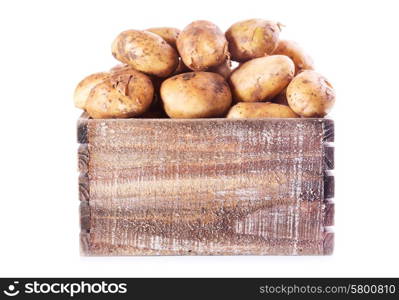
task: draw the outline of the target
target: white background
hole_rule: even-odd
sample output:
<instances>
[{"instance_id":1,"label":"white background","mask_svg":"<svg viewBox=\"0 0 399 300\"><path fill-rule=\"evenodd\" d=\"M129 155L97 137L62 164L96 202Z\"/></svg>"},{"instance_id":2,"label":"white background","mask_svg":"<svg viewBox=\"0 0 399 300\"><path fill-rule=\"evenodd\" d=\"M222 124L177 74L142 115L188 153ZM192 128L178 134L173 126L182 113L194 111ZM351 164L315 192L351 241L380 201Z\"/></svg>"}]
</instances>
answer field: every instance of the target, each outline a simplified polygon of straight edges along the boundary
<instances>
[{"instance_id":1,"label":"white background","mask_svg":"<svg viewBox=\"0 0 399 300\"><path fill-rule=\"evenodd\" d=\"M399 50L398 34L399 24L397 1L252 1L248 0L240 1L153 1L40 1L0 1L0 115L1 135L0 158L0 276L318 276L399 276L399 184L398 180ZM72 94L76 84L86 75L112 67L117 62L111 57L110 44L119 32L126 29L143 29L156 26L173 26L181 28L193 20L206 19L213 21L225 31L234 21L257 17L280 21L286 25L281 37L297 40L313 57L318 70L325 75L337 90L337 102L332 115L336 122L336 246L334 255L326 257L164 257L84 258L79 256L78 233L78 216L76 120L80 112L73 107Z\"/></svg>"}]
</instances>

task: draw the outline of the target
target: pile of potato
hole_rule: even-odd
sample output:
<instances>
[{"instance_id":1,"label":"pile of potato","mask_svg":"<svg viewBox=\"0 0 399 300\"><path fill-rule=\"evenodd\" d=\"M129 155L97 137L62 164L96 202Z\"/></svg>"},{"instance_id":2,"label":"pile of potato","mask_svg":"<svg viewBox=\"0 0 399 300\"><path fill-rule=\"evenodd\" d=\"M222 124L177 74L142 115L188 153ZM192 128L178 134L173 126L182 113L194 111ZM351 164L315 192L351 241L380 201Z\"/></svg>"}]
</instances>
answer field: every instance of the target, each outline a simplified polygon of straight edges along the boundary
<instances>
[{"instance_id":1,"label":"pile of potato","mask_svg":"<svg viewBox=\"0 0 399 300\"><path fill-rule=\"evenodd\" d=\"M127 30L118 35L112 45L112 55L122 63L107 72L95 73L82 80L76 88L74 96L75 106L85 110L93 118L127 118L136 117L159 118L212 118L216 117L239 118L275 118L324 117L335 103L335 91L324 76L314 71L312 59L293 41L279 39L282 24L260 19L250 19L233 24L225 34L214 24L208 21L194 21L182 30L166 27L143 30ZM239 62L238 66L232 70L231 61Z\"/></svg>"}]
</instances>

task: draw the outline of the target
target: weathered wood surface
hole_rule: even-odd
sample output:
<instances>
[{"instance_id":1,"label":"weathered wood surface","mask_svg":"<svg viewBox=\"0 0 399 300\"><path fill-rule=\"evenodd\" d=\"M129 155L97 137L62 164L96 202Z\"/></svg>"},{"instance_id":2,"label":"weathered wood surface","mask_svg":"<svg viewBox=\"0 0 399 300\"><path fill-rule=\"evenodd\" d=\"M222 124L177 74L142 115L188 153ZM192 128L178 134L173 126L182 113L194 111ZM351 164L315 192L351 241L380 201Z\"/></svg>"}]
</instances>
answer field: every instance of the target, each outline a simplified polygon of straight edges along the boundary
<instances>
[{"instance_id":1,"label":"weathered wood surface","mask_svg":"<svg viewBox=\"0 0 399 300\"><path fill-rule=\"evenodd\" d=\"M326 171L334 167L332 143L334 139L333 121L323 119L279 119L245 120L212 119L202 120L136 119L118 120L92 120L83 115L78 123L79 159L79 194L81 202L81 250L84 255L325 255L333 252L334 235L330 228L333 224L334 213L333 196L333 177Z\"/></svg>"}]
</instances>

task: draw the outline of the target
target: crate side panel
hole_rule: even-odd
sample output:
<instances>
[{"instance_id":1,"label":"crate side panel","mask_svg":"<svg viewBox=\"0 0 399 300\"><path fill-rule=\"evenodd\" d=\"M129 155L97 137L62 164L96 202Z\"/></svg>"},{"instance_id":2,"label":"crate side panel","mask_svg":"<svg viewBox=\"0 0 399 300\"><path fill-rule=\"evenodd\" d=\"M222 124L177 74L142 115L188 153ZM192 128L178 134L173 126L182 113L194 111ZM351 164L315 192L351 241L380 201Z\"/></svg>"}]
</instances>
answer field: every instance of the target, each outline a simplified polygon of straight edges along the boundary
<instances>
[{"instance_id":1,"label":"crate side panel","mask_svg":"<svg viewBox=\"0 0 399 300\"><path fill-rule=\"evenodd\" d=\"M216 120L167 122L160 120L134 120L130 121L110 120L90 120L87 131L90 153L88 172L90 183L90 231L85 237L87 255L173 255L180 254L195 255L259 254L280 255L325 254L325 240L324 225L326 207L324 201L324 140L323 123L318 120L289 120L224 121Z\"/></svg>"}]
</instances>

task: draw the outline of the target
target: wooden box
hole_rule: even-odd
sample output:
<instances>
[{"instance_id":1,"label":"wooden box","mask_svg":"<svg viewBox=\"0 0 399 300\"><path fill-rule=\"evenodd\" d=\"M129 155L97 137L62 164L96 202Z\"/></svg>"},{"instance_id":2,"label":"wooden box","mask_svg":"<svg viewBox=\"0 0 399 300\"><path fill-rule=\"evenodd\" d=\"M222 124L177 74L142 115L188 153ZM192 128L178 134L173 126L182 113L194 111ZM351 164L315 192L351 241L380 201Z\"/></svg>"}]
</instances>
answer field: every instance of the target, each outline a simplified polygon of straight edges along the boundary
<instances>
[{"instance_id":1,"label":"wooden box","mask_svg":"<svg viewBox=\"0 0 399 300\"><path fill-rule=\"evenodd\" d=\"M83 115L78 122L79 164L80 175L79 180L81 231L80 237L82 254L106 256L115 255L327 255L333 252L334 235L330 228L333 224L334 206L332 202L334 191L334 179L330 171L334 167L332 142L334 138L333 121L328 119L249 119L245 120L215 119L174 120L168 119L119 119L93 120Z\"/></svg>"}]
</instances>

